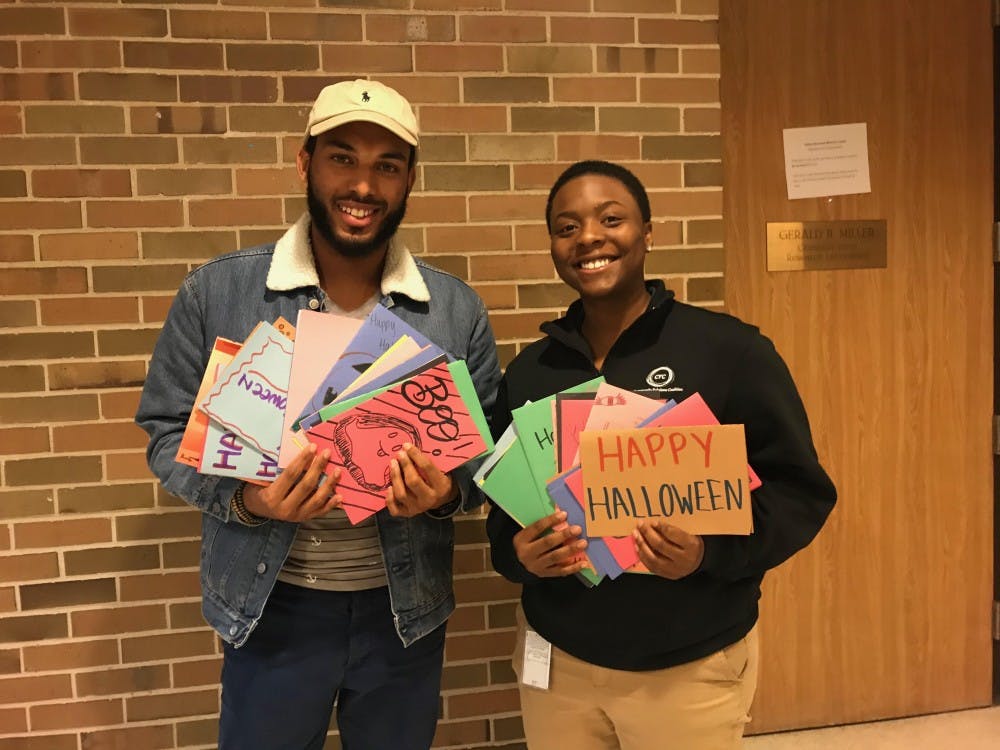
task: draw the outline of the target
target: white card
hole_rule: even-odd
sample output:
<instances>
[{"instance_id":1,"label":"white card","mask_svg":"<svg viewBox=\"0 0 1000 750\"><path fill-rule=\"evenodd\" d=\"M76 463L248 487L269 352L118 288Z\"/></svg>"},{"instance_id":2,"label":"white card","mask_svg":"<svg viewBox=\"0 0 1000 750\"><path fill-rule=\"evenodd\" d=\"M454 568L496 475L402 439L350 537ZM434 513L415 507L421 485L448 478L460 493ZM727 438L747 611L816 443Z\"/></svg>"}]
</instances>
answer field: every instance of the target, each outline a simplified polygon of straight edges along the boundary
<instances>
[{"instance_id":1,"label":"white card","mask_svg":"<svg viewBox=\"0 0 1000 750\"><path fill-rule=\"evenodd\" d=\"M790 128L783 129L783 139L788 199L793 199L867 193L871 192L868 150L867 123L861 122L825 126Z\"/></svg>"},{"instance_id":2,"label":"white card","mask_svg":"<svg viewBox=\"0 0 1000 750\"><path fill-rule=\"evenodd\" d=\"M548 689L551 657L551 644L534 631L528 627L525 636L524 651L521 680L523 684L542 689Z\"/></svg>"}]
</instances>

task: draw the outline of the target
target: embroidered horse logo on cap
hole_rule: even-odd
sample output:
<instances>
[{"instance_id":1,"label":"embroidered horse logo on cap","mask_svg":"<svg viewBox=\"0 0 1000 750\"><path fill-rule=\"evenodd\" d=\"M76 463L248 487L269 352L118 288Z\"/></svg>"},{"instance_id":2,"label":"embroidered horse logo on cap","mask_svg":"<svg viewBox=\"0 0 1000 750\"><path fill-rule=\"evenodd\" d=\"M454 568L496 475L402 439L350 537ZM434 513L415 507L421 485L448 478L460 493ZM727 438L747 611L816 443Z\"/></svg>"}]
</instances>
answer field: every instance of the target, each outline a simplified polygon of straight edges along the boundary
<instances>
[{"instance_id":1,"label":"embroidered horse logo on cap","mask_svg":"<svg viewBox=\"0 0 1000 750\"><path fill-rule=\"evenodd\" d=\"M370 102L370 97L368 92L363 90L362 95L362 101L367 103Z\"/></svg>"}]
</instances>

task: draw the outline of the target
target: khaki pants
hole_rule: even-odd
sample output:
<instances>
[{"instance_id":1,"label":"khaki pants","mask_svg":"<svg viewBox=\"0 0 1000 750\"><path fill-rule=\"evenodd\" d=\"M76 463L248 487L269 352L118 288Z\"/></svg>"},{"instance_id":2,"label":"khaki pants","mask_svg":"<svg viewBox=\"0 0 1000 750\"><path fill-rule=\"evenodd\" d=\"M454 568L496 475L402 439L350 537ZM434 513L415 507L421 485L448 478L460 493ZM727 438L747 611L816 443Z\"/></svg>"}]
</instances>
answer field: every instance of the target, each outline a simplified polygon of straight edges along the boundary
<instances>
[{"instance_id":1,"label":"khaki pants","mask_svg":"<svg viewBox=\"0 0 1000 750\"><path fill-rule=\"evenodd\" d=\"M746 637L707 657L680 666L647 672L615 670L592 665L553 647L548 691L519 684L525 732L529 750L734 750L742 746L742 738L756 686L758 661L757 627L753 628ZM513 665L520 679L524 644L524 621L519 610L520 627Z\"/></svg>"}]
</instances>

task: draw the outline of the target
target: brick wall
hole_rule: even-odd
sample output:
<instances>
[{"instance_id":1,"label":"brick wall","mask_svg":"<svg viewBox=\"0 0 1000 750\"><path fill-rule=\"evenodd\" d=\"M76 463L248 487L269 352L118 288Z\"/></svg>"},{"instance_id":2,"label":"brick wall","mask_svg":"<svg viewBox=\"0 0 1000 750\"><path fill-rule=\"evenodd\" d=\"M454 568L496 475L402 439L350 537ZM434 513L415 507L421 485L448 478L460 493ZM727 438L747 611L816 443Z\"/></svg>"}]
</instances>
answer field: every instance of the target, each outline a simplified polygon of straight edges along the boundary
<instances>
[{"instance_id":1,"label":"brick wall","mask_svg":"<svg viewBox=\"0 0 1000 750\"><path fill-rule=\"evenodd\" d=\"M722 275L717 0L324 0L56 3L0 0L0 649L0 750L73 750L213 747L220 643L200 619L197 578L199 516L159 489L144 466L144 434L131 423L147 359L173 293L187 270L212 255L276 238L304 209L293 161L309 105L320 87L338 78L372 75L397 88L414 102L423 133L418 182L403 232L412 249L473 284L488 303L504 362L571 298L551 271L542 214L547 188L566 163L596 156L627 163L645 180L653 205L655 250L646 266L690 302L721 307ZM510 663L515 588L490 572L481 516L459 521L455 580L461 605L450 623L438 748L524 747Z\"/></svg>"}]
</instances>

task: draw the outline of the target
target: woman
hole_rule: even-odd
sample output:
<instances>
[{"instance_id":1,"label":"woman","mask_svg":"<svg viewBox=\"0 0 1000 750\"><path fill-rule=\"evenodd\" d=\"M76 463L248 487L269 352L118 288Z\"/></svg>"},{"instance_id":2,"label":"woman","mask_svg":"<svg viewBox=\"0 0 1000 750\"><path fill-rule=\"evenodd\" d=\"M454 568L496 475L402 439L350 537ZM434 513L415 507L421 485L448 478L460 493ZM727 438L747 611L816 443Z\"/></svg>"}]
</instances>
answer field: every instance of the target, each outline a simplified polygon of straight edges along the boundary
<instances>
[{"instance_id":1,"label":"woman","mask_svg":"<svg viewBox=\"0 0 1000 750\"><path fill-rule=\"evenodd\" d=\"M579 552L587 546L579 526L553 531L566 518L562 511L522 529L498 507L492 506L487 524L494 567L509 580L523 584L515 670L522 676L521 699L527 743L536 749L719 750L739 747L756 684L758 599L763 574L809 543L835 504L836 491L817 459L804 409L788 370L768 339L738 319L677 302L660 281L644 279L644 261L652 242L651 207L641 182L624 167L601 161L583 161L569 167L554 183L545 208L553 262L560 278L580 295L563 317L540 327L545 337L525 348L508 366L499 393L493 427L499 435L511 421L511 409L601 375L611 384L655 397L678 400L699 392L722 423L745 424L749 461L764 483L752 496L754 531L750 537L690 535L660 520L641 522L633 535L639 557L651 574L626 574L588 589L573 574L581 569ZM552 643L548 690L525 685L522 671L525 638Z\"/></svg>"}]
</instances>

